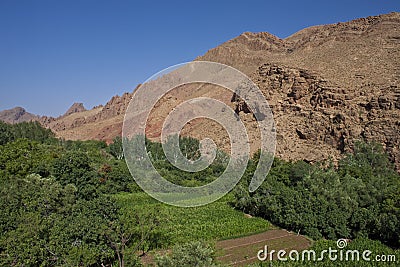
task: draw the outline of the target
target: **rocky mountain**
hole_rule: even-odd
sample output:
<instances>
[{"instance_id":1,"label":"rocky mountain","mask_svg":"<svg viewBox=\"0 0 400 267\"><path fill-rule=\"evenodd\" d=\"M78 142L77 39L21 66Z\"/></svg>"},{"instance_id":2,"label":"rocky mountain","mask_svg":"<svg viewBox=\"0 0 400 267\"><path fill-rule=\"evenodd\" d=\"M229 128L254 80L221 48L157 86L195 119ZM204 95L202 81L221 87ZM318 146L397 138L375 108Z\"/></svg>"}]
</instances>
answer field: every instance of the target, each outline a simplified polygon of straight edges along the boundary
<instances>
[{"instance_id":1,"label":"rocky mountain","mask_svg":"<svg viewBox=\"0 0 400 267\"><path fill-rule=\"evenodd\" d=\"M384 15L364 18L344 23L311 27L303 30L285 39L281 39L266 33L245 33L209 51L197 60L209 60L231 65L248 74L261 89L272 107L277 127L277 155L283 158L292 160L303 159L310 161L331 158L337 160L343 152L353 149L354 140L376 141L383 144L399 169L400 155L400 84L400 13L391 13Z\"/></svg>"},{"instance_id":2,"label":"rocky mountain","mask_svg":"<svg viewBox=\"0 0 400 267\"><path fill-rule=\"evenodd\" d=\"M63 116L57 118L43 117L39 120L44 126L53 130L60 137L73 140L86 140L93 139L104 140L109 142L116 136L121 134L122 123L124 114L132 96L132 93L126 93L121 96L115 96L103 106L103 105L97 106L90 110L85 109L82 103L74 103Z\"/></svg>"},{"instance_id":3,"label":"rocky mountain","mask_svg":"<svg viewBox=\"0 0 400 267\"><path fill-rule=\"evenodd\" d=\"M196 59L218 62L233 66L248 75L260 88L271 106L276 124L277 142L277 156L289 160L304 160L312 162L330 158L335 161L352 148L355 140L376 141L383 144L400 171L400 13L393 13L357 19L352 21L306 28L284 39L265 32L257 33L246 32L209 51ZM120 134L124 113L133 93L126 93L121 96L115 96L106 105L87 110L82 109L83 105L72 109L79 112L69 112L58 118L41 117L41 123L55 131L58 136L68 139L99 139L108 141ZM185 88L179 88L160 99L150 116L147 132L150 138L158 140L163 120L175 105L193 97L206 96L219 99L237 111L248 130L252 152L257 149L260 141L256 121L241 99L233 97L232 92L207 85L193 85ZM211 137L222 149L229 150L229 138L223 129L212 120L198 119L186 124L182 133L198 138Z\"/></svg>"},{"instance_id":4,"label":"rocky mountain","mask_svg":"<svg viewBox=\"0 0 400 267\"><path fill-rule=\"evenodd\" d=\"M64 116L64 117L72 114L75 113L86 111L86 109L83 104L84 103L74 103L66 112L63 116Z\"/></svg>"},{"instance_id":5,"label":"rocky mountain","mask_svg":"<svg viewBox=\"0 0 400 267\"><path fill-rule=\"evenodd\" d=\"M30 113L25 110L24 108L20 107L16 107L11 109L0 111L0 120L10 124L25 122L31 121L35 121L39 120L39 116Z\"/></svg>"}]
</instances>

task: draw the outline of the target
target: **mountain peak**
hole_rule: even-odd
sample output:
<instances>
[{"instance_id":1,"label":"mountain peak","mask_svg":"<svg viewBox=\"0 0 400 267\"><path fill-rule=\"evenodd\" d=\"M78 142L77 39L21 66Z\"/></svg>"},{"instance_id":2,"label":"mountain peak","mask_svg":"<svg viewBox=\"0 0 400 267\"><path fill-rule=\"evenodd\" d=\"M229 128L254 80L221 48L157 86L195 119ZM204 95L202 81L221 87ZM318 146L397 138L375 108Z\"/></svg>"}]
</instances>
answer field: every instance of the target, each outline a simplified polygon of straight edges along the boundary
<instances>
[{"instance_id":1,"label":"mountain peak","mask_svg":"<svg viewBox=\"0 0 400 267\"><path fill-rule=\"evenodd\" d=\"M72 114L75 113L86 111L86 109L83 104L84 103L74 103L66 112L63 116L67 116Z\"/></svg>"},{"instance_id":2,"label":"mountain peak","mask_svg":"<svg viewBox=\"0 0 400 267\"><path fill-rule=\"evenodd\" d=\"M400 144L400 80L399 76L400 48L400 12L392 13L325 25L312 26L283 39L266 32L246 32L208 51L205 55L197 57L196 60L219 62L236 68L248 75L264 94L274 114L277 136L277 157L288 160L305 160L311 162L330 159L337 160L354 148L354 140L374 141L382 144L400 172L399 148ZM65 139L97 139L109 141L121 134L125 111L135 91L110 98L106 104L87 111L81 103L76 103L60 118L42 118L41 122ZM149 137L158 140L163 119L173 107L194 96L190 88L175 90L159 101L150 115L146 130ZM257 128L257 123L251 113L240 99L233 98L230 92L218 90L214 87L202 86L195 90L195 97L204 96L220 100L235 110L248 128ZM216 124L206 121L196 121L186 127L182 134L201 139L205 136L209 137L221 147L229 151L228 137L223 134L223 129ZM256 133L250 131L250 151L257 151L260 140ZM19 119L25 111L21 108L15 108L11 113Z\"/></svg>"},{"instance_id":3,"label":"mountain peak","mask_svg":"<svg viewBox=\"0 0 400 267\"><path fill-rule=\"evenodd\" d=\"M0 114L0 121L3 121L7 123L11 123L11 124L29 121L35 121L39 119L39 117L26 111L24 108L20 107L14 107L14 108L6 110L1 111Z\"/></svg>"}]
</instances>

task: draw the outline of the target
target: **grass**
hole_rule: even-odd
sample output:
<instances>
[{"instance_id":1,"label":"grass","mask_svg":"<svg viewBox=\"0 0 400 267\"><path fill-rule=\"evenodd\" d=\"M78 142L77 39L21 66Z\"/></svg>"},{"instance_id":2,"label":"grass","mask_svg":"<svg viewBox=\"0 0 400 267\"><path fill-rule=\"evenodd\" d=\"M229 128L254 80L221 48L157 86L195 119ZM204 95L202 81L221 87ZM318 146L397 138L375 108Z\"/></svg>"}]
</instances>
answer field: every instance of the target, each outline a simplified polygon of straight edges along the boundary
<instances>
[{"instance_id":1,"label":"grass","mask_svg":"<svg viewBox=\"0 0 400 267\"><path fill-rule=\"evenodd\" d=\"M148 210L151 208L157 210L164 218L164 223L159 226L161 231L169 238L170 244L184 243L197 240L211 241L231 238L259 233L267 230L271 228L271 224L267 221L263 219L255 217L251 218L245 217L243 213L232 208L228 203L232 196L226 196L215 202L204 206L187 208L176 207L161 203L144 193L121 193L114 196L118 205L120 206L124 214L138 210Z\"/></svg>"}]
</instances>

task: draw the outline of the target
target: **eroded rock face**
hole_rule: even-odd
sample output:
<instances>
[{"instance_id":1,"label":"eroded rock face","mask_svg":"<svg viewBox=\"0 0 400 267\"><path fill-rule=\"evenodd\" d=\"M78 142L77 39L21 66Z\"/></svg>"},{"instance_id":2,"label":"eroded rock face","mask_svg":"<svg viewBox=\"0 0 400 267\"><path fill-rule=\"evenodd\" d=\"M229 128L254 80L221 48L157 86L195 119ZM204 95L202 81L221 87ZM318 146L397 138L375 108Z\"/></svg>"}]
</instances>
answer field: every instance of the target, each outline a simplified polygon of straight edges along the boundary
<instances>
[{"instance_id":1,"label":"eroded rock face","mask_svg":"<svg viewBox=\"0 0 400 267\"><path fill-rule=\"evenodd\" d=\"M271 106L276 124L277 144L276 156L289 160L303 160L314 162L330 158L335 161L352 148L355 140L376 141L383 144L400 171L400 154L399 150L400 122L400 13L394 13L358 19L349 22L311 27L300 31L285 39L281 39L269 33L245 33L211 50L197 59L224 63L243 71L259 86ZM121 96L115 96L105 105L84 111L78 106L71 114L58 118L40 117L41 123L55 131L61 137L68 139L99 139L108 141L120 134L124 113L133 94L127 93ZM206 86L200 86L173 93L155 105L154 113L148 121L149 137L155 139L159 138L162 119L175 106L188 98L204 96L219 99L232 107L247 127L252 152L258 150L260 139L253 113L238 96ZM200 139L205 136L212 138L222 148L229 150L229 140L217 123L208 121L191 121L184 129L183 133Z\"/></svg>"},{"instance_id":2,"label":"eroded rock face","mask_svg":"<svg viewBox=\"0 0 400 267\"><path fill-rule=\"evenodd\" d=\"M289 160L296 160L301 159L311 162L325 160L330 158L335 161L341 157L343 153L351 151L356 140L375 141L383 144L393 161L399 166L400 128L399 90L397 86L383 87L368 95L353 90L341 87L314 72L304 69L293 68L276 64L263 64L252 76L253 81L259 86L271 106L277 128L277 156ZM231 98L240 115L247 113L244 101L235 96ZM256 123L254 118L252 123Z\"/></svg>"},{"instance_id":3,"label":"eroded rock face","mask_svg":"<svg viewBox=\"0 0 400 267\"><path fill-rule=\"evenodd\" d=\"M246 33L210 50L198 59L218 62L230 65L246 73L259 85L272 108L277 126L277 156L285 159L296 160L316 161L329 158L339 159L343 153L352 149L355 140L376 141L383 144L400 171L399 132L400 40L400 13L394 12L389 14L362 18L347 22L311 27L300 31L287 38L282 39L269 35ZM245 104L236 98L233 102L242 119L253 120L252 114L247 113Z\"/></svg>"},{"instance_id":4,"label":"eroded rock face","mask_svg":"<svg viewBox=\"0 0 400 267\"><path fill-rule=\"evenodd\" d=\"M107 119L117 116L125 115L124 114L127 108L132 97L132 93L125 93L121 96L116 96L112 97L110 101L103 107L101 111L96 118L96 120Z\"/></svg>"}]
</instances>

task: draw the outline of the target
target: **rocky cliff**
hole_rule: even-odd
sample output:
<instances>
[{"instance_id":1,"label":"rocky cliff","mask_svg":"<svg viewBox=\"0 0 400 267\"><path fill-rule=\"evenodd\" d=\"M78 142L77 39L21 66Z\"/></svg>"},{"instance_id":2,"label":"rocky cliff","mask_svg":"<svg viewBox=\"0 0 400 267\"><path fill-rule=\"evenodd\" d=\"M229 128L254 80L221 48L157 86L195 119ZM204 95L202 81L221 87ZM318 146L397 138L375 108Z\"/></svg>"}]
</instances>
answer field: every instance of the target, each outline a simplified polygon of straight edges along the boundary
<instances>
[{"instance_id":1,"label":"rocky cliff","mask_svg":"<svg viewBox=\"0 0 400 267\"><path fill-rule=\"evenodd\" d=\"M255 33L247 32L211 50L196 59L218 62L230 65L244 72L259 86L272 108L277 129L277 156L289 160L304 160L312 162L330 158L335 161L352 148L355 140L376 141L383 145L400 170L400 29L400 13L390 13L346 22L312 27L300 31L285 39L281 39L267 32ZM42 117L40 121L46 126L54 130L58 136L69 139L99 139L109 141L117 135L121 134L121 127L125 110L132 96L132 92L119 96L114 96L106 105L96 107L90 110L83 110L81 106L59 118ZM150 138L158 139L163 119L172 108L185 100L193 97L206 96L216 98L226 103L236 110L248 129L252 152L257 149L260 141L256 123L252 114L243 101L226 90L213 88L207 85L189 87L177 89L161 99L149 119L147 132ZM214 139L217 145L229 152L229 140L223 129L214 122L207 120L196 120L187 124L183 130L184 134L200 138L209 137Z\"/></svg>"},{"instance_id":2,"label":"rocky cliff","mask_svg":"<svg viewBox=\"0 0 400 267\"><path fill-rule=\"evenodd\" d=\"M236 67L251 77L261 89L272 107L277 127L277 155L285 159L315 161L330 158L336 160L345 152L352 149L355 140L375 141L383 144L400 170L400 112L399 108L400 78L400 12L354 20L349 22L318 26L305 29L285 39L281 39L267 33L245 33L209 51L197 59L220 62ZM244 105L239 100L235 105Z\"/></svg>"}]
</instances>

